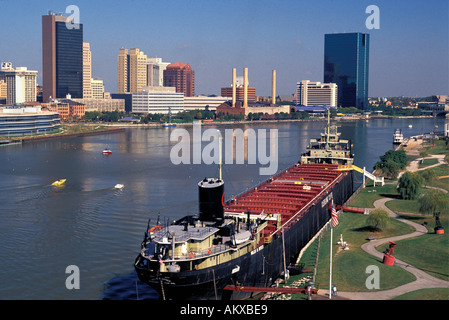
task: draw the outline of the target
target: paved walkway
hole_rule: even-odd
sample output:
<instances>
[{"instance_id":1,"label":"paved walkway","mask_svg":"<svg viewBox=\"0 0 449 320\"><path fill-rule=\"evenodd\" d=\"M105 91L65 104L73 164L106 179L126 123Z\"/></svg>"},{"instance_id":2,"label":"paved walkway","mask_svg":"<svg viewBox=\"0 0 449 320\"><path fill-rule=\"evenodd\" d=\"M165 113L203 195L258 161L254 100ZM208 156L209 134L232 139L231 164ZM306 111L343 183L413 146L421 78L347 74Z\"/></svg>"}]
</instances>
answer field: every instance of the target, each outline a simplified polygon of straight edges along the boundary
<instances>
[{"instance_id":1,"label":"paved walkway","mask_svg":"<svg viewBox=\"0 0 449 320\"><path fill-rule=\"evenodd\" d=\"M445 159L444 161L445 155L430 155L424 158L419 158L412 161L406 166L405 170L399 173L398 178L399 179L402 175L404 172L408 171L413 172L425 170L431 168L442 165L442 164L446 164ZM431 159L434 158L438 160L438 163L420 168L419 167L420 162L425 159Z\"/></svg>"},{"instance_id":2,"label":"paved walkway","mask_svg":"<svg viewBox=\"0 0 449 320\"><path fill-rule=\"evenodd\" d=\"M406 293L426 288L449 288L449 281L442 280L434 277L415 267L400 260L396 259L394 263L415 275L416 280L407 284L389 290L368 292L338 292L338 297L354 300L389 300ZM375 249L380 245L392 241L396 242L397 241L422 235L427 233L427 228L421 225L400 217L384 205L387 201L394 200L391 198L383 198L374 202L375 208L381 208L386 210L392 218L399 220L413 227L415 231L411 233L403 235L380 239L371 241L362 245L362 249L366 252L382 260L384 254ZM328 290L321 290L320 288L319 294L324 295L328 297Z\"/></svg>"}]
</instances>

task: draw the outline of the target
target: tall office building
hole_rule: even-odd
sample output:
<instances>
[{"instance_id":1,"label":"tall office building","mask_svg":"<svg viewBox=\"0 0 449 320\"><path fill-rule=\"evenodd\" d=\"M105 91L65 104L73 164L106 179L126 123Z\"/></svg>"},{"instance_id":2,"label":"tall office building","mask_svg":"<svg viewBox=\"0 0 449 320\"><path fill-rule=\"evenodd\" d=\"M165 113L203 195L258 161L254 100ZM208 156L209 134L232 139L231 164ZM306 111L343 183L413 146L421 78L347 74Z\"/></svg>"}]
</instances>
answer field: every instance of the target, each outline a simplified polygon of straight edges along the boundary
<instances>
[{"instance_id":1,"label":"tall office building","mask_svg":"<svg viewBox=\"0 0 449 320\"><path fill-rule=\"evenodd\" d=\"M343 33L339 34L325 34L324 61L324 83L336 83L338 87L338 106L345 107L355 107L359 109L365 110L369 108L368 99L368 82L369 60L369 34L359 33Z\"/></svg>"},{"instance_id":2,"label":"tall office building","mask_svg":"<svg viewBox=\"0 0 449 320\"><path fill-rule=\"evenodd\" d=\"M48 101L49 97L56 98L64 98L68 93L74 98L82 98L83 94L83 24L78 24L69 29L66 23L69 17L54 14L50 11L48 15L42 16L42 48L43 70L43 100Z\"/></svg>"},{"instance_id":3,"label":"tall office building","mask_svg":"<svg viewBox=\"0 0 449 320\"><path fill-rule=\"evenodd\" d=\"M38 71L29 70L25 67L18 67L15 69L9 69L4 71L0 71L0 78L3 78L6 84L6 104L16 104L34 101L36 101L36 79Z\"/></svg>"},{"instance_id":4,"label":"tall office building","mask_svg":"<svg viewBox=\"0 0 449 320\"><path fill-rule=\"evenodd\" d=\"M119 50L118 61L118 93L121 94L131 92L137 92L141 91L143 87L147 86L147 57L144 52L137 48L133 48L129 50L123 48Z\"/></svg>"},{"instance_id":5,"label":"tall office building","mask_svg":"<svg viewBox=\"0 0 449 320\"><path fill-rule=\"evenodd\" d=\"M119 94L128 93L129 91L129 76L128 49L122 48L119 50L118 61L118 92Z\"/></svg>"},{"instance_id":6,"label":"tall office building","mask_svg":"<svg viewBox=\"0 0 449 320\"><path fill-rule=\"evenodd\" d=\"M137 92L141 91L143 87L147 86L147 57L144 53L137 48L131 48L129 56L129 86L130 92Z\"/></svg>"},{"instance_id":7,"label":"tall office building","mask_svg":"<svg viewBox=\"0 0 449 320\"><path fill-rule=\"evenodd\" d=\"M164 71L164 87L176 87L176 92L183 92L185 97L193 97L195 94L195 73L189 64L185 64L180 62L177 62L172 64L168 65Z\"/></svg>"},{"instance_id":8,"label":"tall office building","mask_svg":"<svg viewBox=\"0 0 449 320\"><path fill-rule=\"evenodd\" d=\"M153 86L155 87L159 86L163 86L163 78L164 70L165 70L167 66L171 64L170 62L164 62L163 63L162 58L148 58L147 61L147 86Z\"/></svg>"},{"instance_id":9,"label":"tall office building","mask_svg":"<svg viewBox=\"0 0 449 320\"><path fill-rule=\"evenodd\" d=\"M92 76L91 67L91 57L90 44L88 43L83 43L83 97L84 99L88 99L92 98L92 89L91 80Z\"/></svg>"},{"instance_id":10,"label":"tall office building","mask_svg":"<svg viewBox=\"0 0 449 320\"><path fill-rule=\"evenodd\" d=\"M297 105L306 106L337 106L337 85L334 83L330 83L312 82L308 80L302 80L301 82L297 82L296 103Z\"/></svg>"}]
</instances>

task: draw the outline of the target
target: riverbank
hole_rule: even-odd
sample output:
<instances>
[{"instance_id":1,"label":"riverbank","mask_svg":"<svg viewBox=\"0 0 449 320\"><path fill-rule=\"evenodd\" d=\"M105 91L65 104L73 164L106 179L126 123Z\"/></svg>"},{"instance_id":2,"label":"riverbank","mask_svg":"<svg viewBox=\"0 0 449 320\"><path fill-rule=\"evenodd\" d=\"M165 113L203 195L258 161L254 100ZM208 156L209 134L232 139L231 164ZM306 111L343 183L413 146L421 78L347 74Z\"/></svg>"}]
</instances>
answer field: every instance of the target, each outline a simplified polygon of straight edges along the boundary
<instances>
[{"instance_id":1,"label":"riverbank","mask_svg":"<svg viewBox=\"0 0 449 320\"><path fill-rule=\"evenodd\" d=\"M10 137L8 143L5 143L5 145L11 145L23 143L37 142L51 140L55 139L76 137L85 136L97 135L121 132L125 130L125 128L121 128L105 127L97 125L95 128L83 128L73 129L75 128L67 129L62 129L60 132L51 134L44 134L34 135L15 137Z\"/></svg>"},{"instance_id":2,"label":"riverbank","mask_svg":"<svg viewBox=\"0 0 449 320\"><path fill-rule=\"evenodd\" d=\"M0 140L4 146L29 142L44 141L57 138L72 137L87 135L94 135L107 133L120 132L128 128L162 128L163 123L135 123L113 122L108 123L102 122L80 122L76 123L64 123L62 126L63 129L56 133L50 133L31 135L8 137L0 137ZM217 121L201 123L202 126L242 125L262 124L271 124L291 122L323 122L328 120L324 117L313 117L306 119L280 119L258 120L223 121ZM332 121L342 122L359 121L366 121L378 119L417 119L432 118L429 116L404 116L398 117L377 115L368 117L361 115L353 115L333 118ZM189 127L199 122L174 123L180 127Z\"/></svg>"},{"instance_id":3,"label":"riverbank","mask_svg":"<svg viewBox=\"0 0 449 320\"><path fill-rule=\"evenodd\" d=\"M320 117L313 117L306 119L278 119L256 120L244 120L226 121L222 121L216 120L212 122L200 123L204 126L213 125L246 124L275 123L298 122L318 122L327 121L327 119L324 115ZM333 118L332 117L332 121L342 122L349 121L364 121L384 119L422 119L433 118L430 116L386 116L378 115L366 117L366 116L355 115L353 116L341 116ZM101 125L116 127L133 128L158 128L162 127L162 123L149 123L145 124L141 123L125 123L121 122L111 123L103 123L102 121ZM198 122L172 122L178 126L194 126L192 125ZM85 125L98 125L98 123L85 123Z\"/></svg>"}]
</instances>

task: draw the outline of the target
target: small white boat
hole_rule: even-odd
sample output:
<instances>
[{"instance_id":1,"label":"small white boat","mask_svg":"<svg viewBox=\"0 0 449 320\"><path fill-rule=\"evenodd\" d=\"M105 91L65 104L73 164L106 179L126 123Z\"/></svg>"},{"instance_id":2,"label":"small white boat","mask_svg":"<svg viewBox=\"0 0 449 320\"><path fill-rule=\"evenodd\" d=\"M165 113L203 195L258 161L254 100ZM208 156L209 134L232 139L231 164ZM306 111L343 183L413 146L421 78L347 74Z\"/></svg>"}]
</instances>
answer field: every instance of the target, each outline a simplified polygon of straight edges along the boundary
<instances>
[{"instance_id":1,"label":"small white boat","mask_svg":"<svg viewBox=\"0 0 449 320\"><path fill-rule=\"evenodd\" d=\"M105 155L109 155L113 153L112 152L110 149L104 149L102 153Z\"/></svg>"},{"instance_id":2,"label":"small white boat","mask_svg":"<svg viewBox=\"0 0 449 320\"><path fill-rule=\"evenodd\" d=\"M408 127L411 128L413 127L411 123Z\"/></svg>"},{"instance_id":3,"label":"small white boat","mask_svg":"<svg viewBox=\"0 0 449 320\"><path fill-rule=\"evenodd\" d=\"M403 134L401 130L400 129L396 129L394 132L393 137L393 144L401 144L403 141Z\"/></svg>"},{"instance_id":4,"label":"small white boat","mask_svg":"<svg viewBox=\"0 0 449 320\"><path fill-rule=\"evenodd\" d=\"M124 188L124 185L122 184L117 184L113 187L116 189L120 189Z\"/></svg>"}]
</instances>

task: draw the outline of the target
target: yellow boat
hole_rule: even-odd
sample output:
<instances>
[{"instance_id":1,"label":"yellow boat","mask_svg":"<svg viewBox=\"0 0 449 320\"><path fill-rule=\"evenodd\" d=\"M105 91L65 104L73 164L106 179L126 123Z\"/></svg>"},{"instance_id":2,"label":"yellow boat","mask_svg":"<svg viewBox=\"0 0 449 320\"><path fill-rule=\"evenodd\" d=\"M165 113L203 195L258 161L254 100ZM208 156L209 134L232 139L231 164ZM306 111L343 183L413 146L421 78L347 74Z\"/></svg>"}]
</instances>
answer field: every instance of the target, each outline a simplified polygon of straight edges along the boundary
<instances>
[{"instance_id":1,"label":"yellow boat","mask_svg":"<svg viewBox=\"0 0 449 320\"><path fill-rule=\"evenodd\" d=\"M60 186L64 184L66 180L67 179L60 179L52 183L53 186Z\"/></svg>"}]
</instances>

